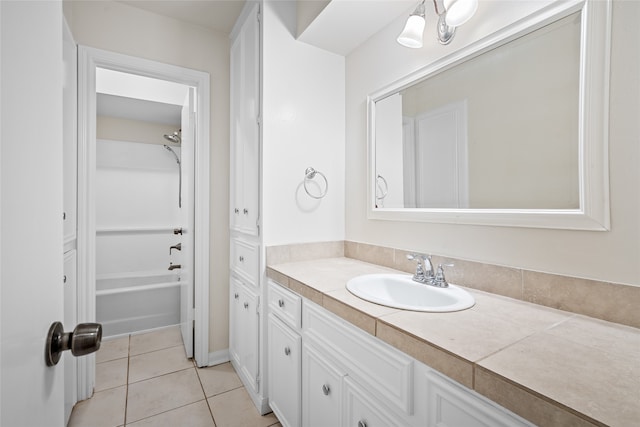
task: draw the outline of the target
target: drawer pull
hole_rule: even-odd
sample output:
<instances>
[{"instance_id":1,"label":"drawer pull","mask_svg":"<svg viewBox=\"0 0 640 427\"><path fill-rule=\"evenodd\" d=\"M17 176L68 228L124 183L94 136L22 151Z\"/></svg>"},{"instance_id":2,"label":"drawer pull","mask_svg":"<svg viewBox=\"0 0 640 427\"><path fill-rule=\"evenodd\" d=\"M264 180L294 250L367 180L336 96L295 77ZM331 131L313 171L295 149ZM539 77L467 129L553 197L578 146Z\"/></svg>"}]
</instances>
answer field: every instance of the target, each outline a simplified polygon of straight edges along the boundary
<instances>
[{"instance_id":1,"label":"drawer pull","mask_svg":"<svg viewBox=\"0 0 640 427\"><path fill-rule=\"evenodd\" d=\"M239 298L239 293L235 292L234 294L234 298L237 299Z\"/></svg>"},{"instance_id":2,"label":"drawer pull","mask_svg":"<svg viewBox=\"0 0 640 427\"><path fill-rule=\"evenodd\" d=\"M280 299L278 301L278 305L280 308L284 307L285 303L284 300Z\"/></svg>"},{"instance_id":3,"label":"drawer pull","mask_svg":"<svg viewBox=\"0 0 640 427\"><path fill-rule=\"evenodd\" d=\"M247 309L248 309L249 305L249 303L247 302L244 303L244 308Z\"/></svg>"},{"instance_id":4,"label":"drawer pull","mask_svg":"<svg viewBox=\"0 0 640 427\"><path fill-rule=\"evenodd\" d=\"M326 384L325 383L322 387L322 391L325 396L327 396L329 395L331 390L330 391L330 386Z\"/></svg>"},{"instance_id":5,"label":"drawer pull","mask_svg":"<svg viewBox=\"0 0 640 427\"><path fill-rule=\"evenodd\" d=\"M285 347L284 350L285 355L288 356L290 355L291 351L289 347Z\"/></svg>"},{"instance_id":6,"label":"drawer pull","mask_svg":"<svg viewBox=\"0 0 640 427\"><path fill-rule=\"evenodd\" d=\"M244 257L242 256L240 256L239 259L240 262L244 262Z\"/></svg>"},{"instance_id":7,"label":"drawer pull","mask_svg":"<svg viewBox=\"0 0 640 427\"><path fill-rule=\"evenodd\" d=\"M362 420L361 419L358 423L358 427L367 427L367 425L366 421Z\"/></svg>"}]
</instances>

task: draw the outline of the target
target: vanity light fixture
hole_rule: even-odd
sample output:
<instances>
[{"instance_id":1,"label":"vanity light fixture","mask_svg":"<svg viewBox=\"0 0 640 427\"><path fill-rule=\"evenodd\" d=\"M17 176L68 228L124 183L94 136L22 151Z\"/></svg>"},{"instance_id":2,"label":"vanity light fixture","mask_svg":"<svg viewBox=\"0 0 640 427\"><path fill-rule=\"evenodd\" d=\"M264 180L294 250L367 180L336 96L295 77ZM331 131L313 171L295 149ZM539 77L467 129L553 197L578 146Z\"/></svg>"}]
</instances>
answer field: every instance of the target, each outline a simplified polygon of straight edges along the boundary
<instances>
[{"instance_id":1,"label":"vanity light fixture","mask_svg":"<svg viewBox=\"0 0 640 427\"><path fill-rule=\"evenodd\" d=\"M477 9L478 4L478 0L433 0L434 7L435 11L438 16L437 31L437 37L439 42L444 45L449 44L455 34L456 27L461 25L468 21L473 15ZM413 48L421 48L423 45L423 33L425 25L425 0L423 0L409 17L403 30L397 39L398 43L406 47Z\"/></svg>"}]
</instances>

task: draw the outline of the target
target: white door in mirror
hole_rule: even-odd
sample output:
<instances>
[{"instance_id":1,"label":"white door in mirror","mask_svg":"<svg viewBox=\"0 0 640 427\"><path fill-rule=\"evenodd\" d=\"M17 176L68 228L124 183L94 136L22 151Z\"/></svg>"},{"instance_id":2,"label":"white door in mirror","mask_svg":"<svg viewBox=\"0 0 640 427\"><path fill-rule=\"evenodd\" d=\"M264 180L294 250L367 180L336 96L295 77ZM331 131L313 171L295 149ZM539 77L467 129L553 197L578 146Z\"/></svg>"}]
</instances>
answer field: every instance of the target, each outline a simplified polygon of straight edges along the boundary
<instances>
[{"instance_id":1,"label":"white door in mirror","mask_svg":"<svg viewBox=\"0 0 640 427\"><path fill-rule=\"evenodd\" d=\"M475 303L474 297L463 289L454 285L450 285L446 288L440 288L433 286L414 282L410 275L396 274L371 274L359 276L350 280L347 284L347 289L353 294L362 299L385 306L407 310L429 312L448 312L464 310L472 307Z\"/></svg>"}]
</instances>

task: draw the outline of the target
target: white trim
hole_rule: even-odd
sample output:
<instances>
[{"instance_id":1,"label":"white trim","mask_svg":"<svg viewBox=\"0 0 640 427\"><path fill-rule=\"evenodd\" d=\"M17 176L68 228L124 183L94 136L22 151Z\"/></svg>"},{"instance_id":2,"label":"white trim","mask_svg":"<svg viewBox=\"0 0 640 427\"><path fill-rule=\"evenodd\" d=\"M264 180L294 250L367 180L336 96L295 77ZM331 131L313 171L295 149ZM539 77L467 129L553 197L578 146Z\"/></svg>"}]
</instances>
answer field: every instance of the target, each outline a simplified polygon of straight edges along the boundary
<instances>
[{"instance_id":1,"label":"white trim","mask_svg":"<svg viewBox=\"0 0 640 427\"><path fill-rule=\"evenodd\" d=\"M557 2L511 25L398 80L368 97L368 200L368 218L373 219L485 225L586 230L610 230L608 150L609 79L611 32L611 0L571 0L564 2ZM581 40L579 137L580 141L580 208L562 210L540 209L405 209L375 208L375 146L373 142L375 126L375 102L399 91L432 74L441 72L463 61L481 54L502 44L580 10L582 11Z\"/></svg>"},{"instance_id":2,"label":"white trim","mask_svg":"<svg viewBox=\"0 0 640 427\"><path fill-rule=\"evenodd\" d=\"M198 231L194 238L194 286L195 290L194 357L199 366L207 365L209 358L209 260L210 230L209 224L210 192L210 77L208 73L79 45L78 50L78 160L78 283L85 286L78 286L78 323L95 321L96 278L95 271L95 201L94 192L96 161L96 92L95 69L98 67L160 79L195 87L197 94L195 163L195 226ZM79 399L85 399L91 396L95 380L95 360L93 356L79 359Z\"/></svg>"},{"instance_id":3,"label":"white trim","mask_svg":"<svg viewBox=\"0 0 640 427\"><path fill-rule=\"evenodd\" d=\"M230 356L229 349L225 349L209 353L208 361L208 366L213 366L225 363L230 362Z\"/></svg>"}]
</instances>

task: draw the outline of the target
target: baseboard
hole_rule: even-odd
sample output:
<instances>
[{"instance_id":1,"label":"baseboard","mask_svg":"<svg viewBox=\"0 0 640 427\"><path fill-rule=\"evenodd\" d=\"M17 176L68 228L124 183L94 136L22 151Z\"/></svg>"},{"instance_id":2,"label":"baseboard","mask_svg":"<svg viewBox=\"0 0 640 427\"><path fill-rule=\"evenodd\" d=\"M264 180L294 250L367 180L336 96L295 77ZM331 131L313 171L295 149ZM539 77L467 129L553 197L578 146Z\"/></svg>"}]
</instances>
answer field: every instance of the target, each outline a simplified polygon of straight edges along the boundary
<instances>
[{"instance_id":1,"label":"baseboard","mask_svg":"<svg viewBox=\"0 0 640 427\"><path fill-rule=\"evenodd\" d=\"M221 350L209 353L208 360L208 366L213 366L228 362L230 361L230 356L228 348L223 350Z\"/></svg>"}]
</instances>

